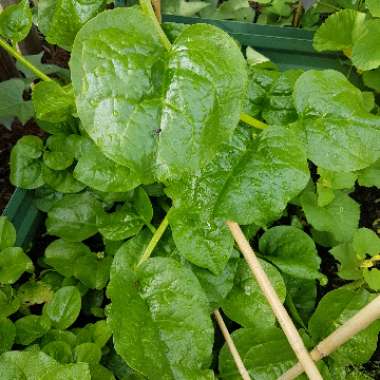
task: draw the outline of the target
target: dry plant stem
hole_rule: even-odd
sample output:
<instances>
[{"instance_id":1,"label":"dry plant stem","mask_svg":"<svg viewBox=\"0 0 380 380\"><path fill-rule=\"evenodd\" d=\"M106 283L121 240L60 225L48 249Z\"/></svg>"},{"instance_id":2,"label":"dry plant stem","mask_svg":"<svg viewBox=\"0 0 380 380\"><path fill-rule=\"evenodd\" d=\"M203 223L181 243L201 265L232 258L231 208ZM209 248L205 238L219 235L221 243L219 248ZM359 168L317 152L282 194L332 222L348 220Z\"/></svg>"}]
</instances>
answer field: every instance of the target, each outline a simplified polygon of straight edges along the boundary
<instances>
[{"instance_id":1,"label":"dry plant stem","mask_svg":"<svg viewBox=\"0 0 380 380\"><path fill-rule=\"evenodd\" d=\"M243 380L251 380L249 374L235 345L229 332L219 311L220 310L215 310L213 313L219 327L223 335L226 342L228 348L232 356L236 366Z\"/></svg>"},{"instance_id":2,"label":"dry plant stem","mask_svg":"<svg viewBox=\"0 0 380 380\"><path fill-rule=\"evenodd\" d=\"M249 243L237 223L228 220L226 223L230 230L244 257L249 267L257 281L263 293L271 307L294 352L308 376L312 380L324 380L306 348L297 330L283 305L275 291L271 283Z\"/></svg>"},{"instance_id":3,"label":"dry plant stem","mask_svg":"<svg viewBox=\"0 0 380 380\"><path fill-rule=\"evenodd\" d=\"M295 13L293 21L293 26L298 28L302 14L303 6L302 0L299 0Z\"/></svg>"},{"instance_id":4,"label":"dry plant stem","mask_svg":"<svg viewBox=\"0 0 380 380\"><path fill-rule=\"evenodd\" d=\"M161 1L159 0L152 0L152 2L156 17L160 24L162 22L161 9Z\"/></svg>"},{"instance_id":5,"label":"dry plant stem","mask_svg":"<svg viewBox=\"0 0 380 380\"><path fill-rule=\"evenodd\" d=\"M380 295L362 309L345 323L323 340L311 351L310 355L314 361L318 361L329 355L357 334L366 328L375 321L380 318ZM298 363L277 379L279 380L291 380L296 378L303 373L303 367Z\"/></svg>"}]
</instances>

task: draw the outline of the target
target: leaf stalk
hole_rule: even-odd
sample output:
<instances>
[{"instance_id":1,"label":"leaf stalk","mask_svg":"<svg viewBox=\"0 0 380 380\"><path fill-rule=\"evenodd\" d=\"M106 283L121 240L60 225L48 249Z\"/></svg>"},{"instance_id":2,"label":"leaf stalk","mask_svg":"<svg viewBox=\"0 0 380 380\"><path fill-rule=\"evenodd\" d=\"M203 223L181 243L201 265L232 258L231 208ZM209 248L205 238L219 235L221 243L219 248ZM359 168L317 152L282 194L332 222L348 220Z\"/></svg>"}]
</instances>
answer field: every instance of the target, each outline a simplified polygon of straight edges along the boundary
<instances>
[{"instance_id":1,"label":"leaf stalk","mask_svg":"<svg viewBox=\"0 0 380 380\"><path fill-rule=\"evenodd\" d=\"M164 218L159 226L153 235L153 236L136 266L137 269L140 265L141 265L147 260L148 260L157 245L167 228L169 224L168 218L168 214L166 214L165 218Z\"/></svg>"},{"instance_id":2,"label":"leaf stalk","mask_svg":"<svg viewBox=\"0 0 380 380\"><path fill-rule=\"evenodd\" d=\"M0 46L18 61L31 71L39 78L44 81L51 81L52 79L50 78L45 74L37 68L17 51L17 50L10 45L3 39L0 36Z\"/></svg>"},{"instance_id":3,"label":"leaf stalk","mask_svg":"<svg viewBox=\"0 0 380 380\"><path fill-rule=\"evenodd\" d=\"M142 10L152 21L154 25L158 35L162 43L167 50L170 50L172 45L171 44L168 38L165 33L161 27L159 20L157 18L154 10L151 3L151 0L139 0L140 5Z\"/></svg>"},{"instance_id":4,"label":"leaf stalk","mask_svg":"<svg viewBox=\"0 0 380 380\"><path fill-rule=\"evenodd\" d=\"M248 114L244 113L241 113L240 116L240 120L250 126L261 130L268 128L268 125L256 119Z\"/></svg>"}]
</instances>

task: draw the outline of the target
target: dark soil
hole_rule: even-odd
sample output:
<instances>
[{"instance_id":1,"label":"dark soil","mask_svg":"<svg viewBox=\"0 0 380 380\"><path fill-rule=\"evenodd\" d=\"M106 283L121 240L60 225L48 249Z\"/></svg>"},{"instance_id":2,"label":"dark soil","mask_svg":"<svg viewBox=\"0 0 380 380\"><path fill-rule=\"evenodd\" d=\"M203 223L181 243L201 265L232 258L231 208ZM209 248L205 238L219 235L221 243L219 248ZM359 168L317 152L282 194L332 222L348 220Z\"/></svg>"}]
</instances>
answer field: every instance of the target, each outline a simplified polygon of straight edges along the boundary
<instances>
[{"instance_id":1,"label":"dark soil","mask_svg":"<svg viewBox=\"0 0 380 380\"><path fill-rule=\"evenodd\" d=\"M380 234L380 189L375 187L369 188L357 186L355 190L350 196L357 201L361 205L361 209L360 226L369 228Z\"/></svg>"}]
</instances>

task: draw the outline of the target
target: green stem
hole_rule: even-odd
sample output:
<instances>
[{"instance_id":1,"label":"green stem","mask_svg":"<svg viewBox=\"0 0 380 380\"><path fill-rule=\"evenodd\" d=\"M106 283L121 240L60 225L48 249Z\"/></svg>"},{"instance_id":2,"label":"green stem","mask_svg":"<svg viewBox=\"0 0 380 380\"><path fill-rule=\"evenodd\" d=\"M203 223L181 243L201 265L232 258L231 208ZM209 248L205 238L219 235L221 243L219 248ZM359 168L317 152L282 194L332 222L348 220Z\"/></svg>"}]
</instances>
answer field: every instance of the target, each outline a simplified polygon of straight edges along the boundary
<instances>
[{"instance_id":1,"label":"green stem","mask_svg":"<svg viewBox=\"0 0 380 380\"><path fill-rule=\"evenodd\" d=\"M20 54L20 53L0 37L0 47L1 47L5 50L18 61L26 67L42 80L47 81L51 81L52 79L50 78L45 74L37 68Z\"/></svg>"},{"instance_id":2,"label":"green stem","mask_svg":"<svg viewBox=\"0 0 380 380\"><path fill-rule=\"evenodd\" d=\"M137 267L138 267L146 261L151 255L156 246L164 233L169 224L168 219L168 214L166 214L165 218L164 218L159 226L153 235L153 236L136 266Z\"/></svg>"},{"instance_id":3,"label":"green stem","mask_svg":"<svg viewBox=\"0 0 380 380\"><path fill-rule=\"evenodd\" d=\"M258 120L247 114L243 113L241 113L240 116L240 120L245 123L255 128L260 129L262 130L267 128L268 126L268 125Z\"/></svg>"},{"instance_id":4,"label":"green stem","mask_svg":"<svg viewBox=\"0 0 380 380\"><path fill-rule=\"evenodd\" d=\"M139 0L140 5L142 10L152 21L155 27L159 37L164 46L167 50L171 50L171 44L168 38L162 28L156 16L151 3L151 0Z\"/></svg>"}]
</instances>

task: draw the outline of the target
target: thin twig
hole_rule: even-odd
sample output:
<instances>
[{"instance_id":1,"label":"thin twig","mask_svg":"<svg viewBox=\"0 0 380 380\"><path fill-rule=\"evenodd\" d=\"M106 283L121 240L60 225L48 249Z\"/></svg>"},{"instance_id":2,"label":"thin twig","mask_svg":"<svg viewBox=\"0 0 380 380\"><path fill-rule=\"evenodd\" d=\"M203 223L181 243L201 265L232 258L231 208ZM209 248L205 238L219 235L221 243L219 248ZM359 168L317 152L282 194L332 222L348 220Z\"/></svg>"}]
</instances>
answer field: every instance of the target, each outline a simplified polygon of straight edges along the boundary
<instances>
[{"instance_id":1,"label":"thin twig","mask_svg":"<svg viewBox=\"0 0 380 380\"><path fill-rule=\"evenodd\" d=\"M271 307L295 354L302 365L310 380L323 380L321 375L305 346L296 328L279 298L253 250L237 223L228 221L226 223L230 230L244 257L249 267L257 281L263 293Z\"/></svg>"},{"instance_id":2,"label":"thin twig","mask_svg":"<svg viewBox=\"0 0 380 380\"><path fill-rule=\"evenodd\" d=\"M159 0L152 0L152 2L156 17L159 23L163 22L162 21L161 6L161 1Z\"/></svg>"},{"instance_id":3,"label":"thin twig","mask_svg":"<svg viewBox=\"0 0 380 380\"><path fill-rule=\"evenodd\" d=\"M318 361L329 355L357 334L362 331L375 321L380 318L380 295L363 308L356 314L322 341L312 350L310 354L313 360L317 362ZM277 379L280 380L292 380L303 373L303 369L299 362L297 364Z\"/></svg>"},{"instance_id":4,"label":"thin twig","mask_svg":"<svg viewBox=\"0 0 380 380\"><path fill-rule=\"evenodd\" d=\"M213 312L215 318L222 333L226 342L228 348L232 356L236 366L243 380L251 380L250 376L237 349L228 330L220 313L218 309Z\"/></svg>"},{"instance_id":5,"label":"thin twig","mask_svg":"<svg viewBox=\"0 0 380 380\"><path fill-rule=\"evenodd\" d=\"M302 0L299 0L298 5L297 5L293 21L293 25L294 27L298 27L300 22L301 17L303 8Z\"/></svg>"}]
</instances>

